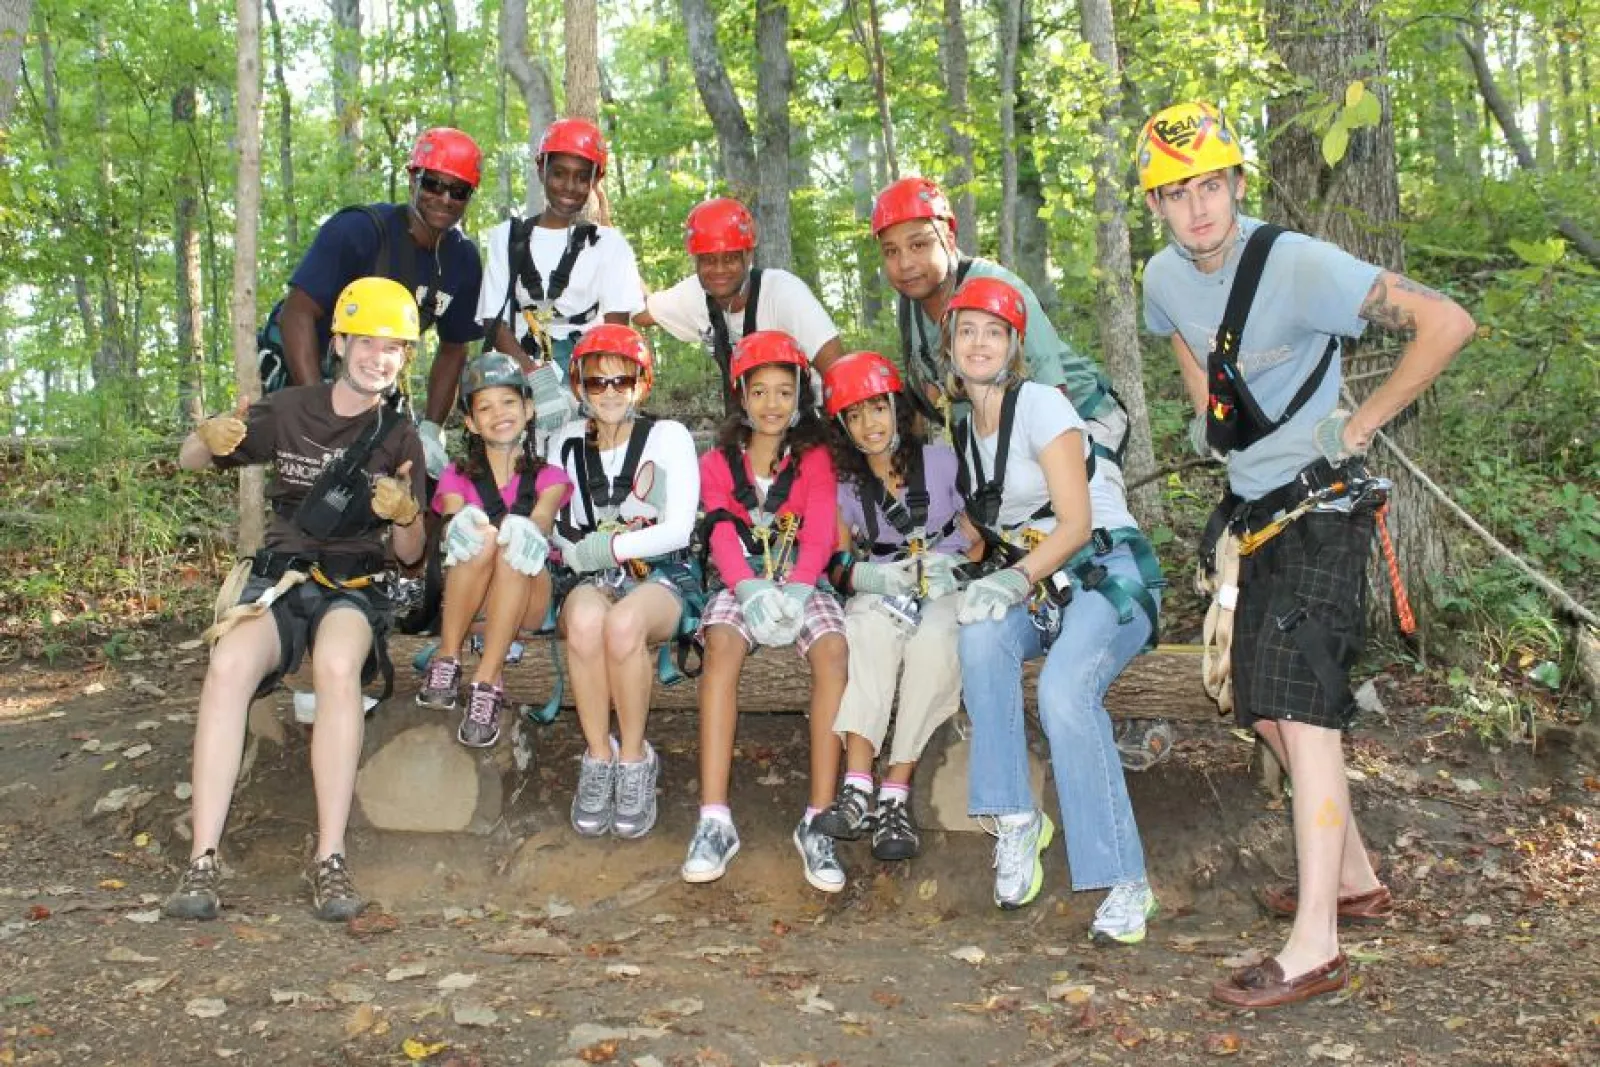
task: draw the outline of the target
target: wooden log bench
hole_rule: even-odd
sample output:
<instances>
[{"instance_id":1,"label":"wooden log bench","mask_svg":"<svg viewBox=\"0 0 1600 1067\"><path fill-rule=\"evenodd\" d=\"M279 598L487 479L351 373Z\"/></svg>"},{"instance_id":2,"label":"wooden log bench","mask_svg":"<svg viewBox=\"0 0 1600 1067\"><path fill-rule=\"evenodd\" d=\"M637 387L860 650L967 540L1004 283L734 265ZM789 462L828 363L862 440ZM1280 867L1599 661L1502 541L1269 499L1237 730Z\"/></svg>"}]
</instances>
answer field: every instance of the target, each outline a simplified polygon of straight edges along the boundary
<instances>
[{"instance_id":1,"label":"wooden log bench","mask_svg":"<svg viewBox=\"0 0 1600 1067\"><path fill-rule=\"evenodd\" d=\"M397 636L390 645L396 668L396 691L388 704L369 721L363 763L357 780L357 820L382 830L489 833L501 822L537 757L539 727L511 714L501 744L489 751L471 751L456 743L454 717L417 707L413 699L421 681L411 662L431 639ZM1136 659L1112 687L1106 704L1113 718L1165 718L1170 720L1217 721L1216 709L1201 687L1198 647L1163 646ZM968 746L964 711L934 734L919 763L912 802L920 824L927 829L972 830L978 827L966 814ZM739 709L746 716L804 713L810 686L807 665L790 651L769 650L751 657L740 681ZM519 701L539 706L549 698L555 678L551 651L565 653L553 637L529 640L520 663L505 668L509 712ZM263 739L282 744L293 720L290 695L284 690L255 704L251 714L252 745ZM1039 660L1024 669L1024 698L1033 722L1030 764L1034 794L1042 796L1048 787L1048 761L1035 713ZM657 717L697 713L697 684L687 679L673 686L654 685L652 709ZM575 714L569 685L562 700L563 717ZM304 689L304 680L290 679Z\"/></svg>"}]
</instances>

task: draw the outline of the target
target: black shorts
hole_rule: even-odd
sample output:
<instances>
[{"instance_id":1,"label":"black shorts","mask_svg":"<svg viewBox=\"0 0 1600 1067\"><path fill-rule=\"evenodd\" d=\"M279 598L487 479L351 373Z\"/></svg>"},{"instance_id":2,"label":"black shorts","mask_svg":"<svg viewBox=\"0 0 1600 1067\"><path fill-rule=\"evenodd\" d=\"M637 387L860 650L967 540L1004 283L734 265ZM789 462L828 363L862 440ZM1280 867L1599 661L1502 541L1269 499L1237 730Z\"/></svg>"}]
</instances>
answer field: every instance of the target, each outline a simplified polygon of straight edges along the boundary
<instances>
[{"instance_id":1,"label":"black shorts","mask_svg":"<svg viewBox=\"0 0 1600 1067\"><path fill-rule=\"evenodd\" d=\"M372 630L373 642L362 668L362 685L370 683L380 672L379 650L392 625L393 609L384 582L353 590L333 590L308 579L295 586L273 603L270 610L277 627L281 652L278 666L262 680L255 693L258 698L275 690L284 677L297 671L306 653L313 650L318 628L329 611L347 606L362 612ZM238 603L250 603L278 583L274 579L252 576L246 586Z\"/></svg>"},{"instance_id":2,"label":"black shorts","mask_svg":"<svg viewBox=\"0 0 1600 1067\"><path fill-rule=\"evenodd\" d=\"M1240 592L1232 643L1232 672L1237 722L1248 729L1258 719L1294 721L1332 729L1349 729L1357 709L1348 683L1349 673L1363 647L1368 558L1374 523L1371 513L1312 512L1301 517L1241 562Z\"/></svg>"}]
</instances>

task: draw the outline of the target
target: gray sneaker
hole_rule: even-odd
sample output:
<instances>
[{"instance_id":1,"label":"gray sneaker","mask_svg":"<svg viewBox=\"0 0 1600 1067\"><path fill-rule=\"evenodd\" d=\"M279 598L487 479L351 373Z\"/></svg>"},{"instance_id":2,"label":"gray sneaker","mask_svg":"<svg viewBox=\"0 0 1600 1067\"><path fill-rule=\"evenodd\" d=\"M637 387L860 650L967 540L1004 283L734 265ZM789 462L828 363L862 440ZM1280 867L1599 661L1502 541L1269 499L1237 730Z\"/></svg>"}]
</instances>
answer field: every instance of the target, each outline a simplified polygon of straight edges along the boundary
<instances>
[{"instance_id":1,"label":"gray sneaker","mask_svg":"<svg viewBox=\"0 0 1600 1067\"><path fill-rule=\"evenodd\" d=\"M314 861L304 875L311 888L314 912L317 918L331 922L346 922L356 917L366 908L366 901L356 892L344 855L336 853L320 861Z\"/></svg>"},{"instance_id":2,"label":"gray sneaker","mask_svg":"<svg viewBox=\"0 0 1600 1067\"><path fill-rule=\"evenodd\" d=\"M870 793L853 785L845 785L840 790L834 801L825 809L814 816L813 825L819 831L837 840L856 841L873 829L874 800Z\"/></svg>"},{"instance_id":3,"label":"gray sneaker","mask_svg":"<svg viewBox=\"0 0 1600 1067\"><path fill-rule=\"evenodd\" d=\"M657 804L656 787L661 762L655 750L646 742L645 760L632 763L618 761L615 766L615 805L611 819L611 830L618 838L633 839L647 835L657 820Z\"/></svg>"},{"instance_id":4,"label":"gray sneaker","mask_svg":"<svg viewBox=\"0 0 1600 1067\"><path fill-rule=\"evenodd\" d=\"M1053 839L1054 826L1047 814L1035 810L1029 822L1017 827L1007 827L997 821L994 866L996 870L994 896L997 907L1010 910L1022 907L1034 900L1042 888L1044 873L1040 857Z\"/></svg>"},{"instance_id":5,"label":"gray sneaker","mask_svg":"<svg viewBox=\"0 0 1600 1067\"><path fill-rule=\"evenodd\" d=\"M805 878L810 885L823 892L832 893L840 892L846 885L845 870L837 858L834 839L808 822L802 821L794 831L793 841L803 860Z\"/></svg>"},{"instance_id":6,"label":"gray sneaker","mask_svg":"<svg viewBox=\"0 0 1600 1067\"><path fill-rule=\"evenodd\" d=\"M605 835L611 828L615 798L614 780L616 766L616 745L613 739L611 759L596 760L585 751L582 758L578 783L571 809L571 822L576 832L582 837L596 837Z\"/></svg>"},{"instance_id":7,"label":"gray sneaker","mask_svg":"<svg viewBox=\"0 0 1600 1067\"><path fill-rule=\"evenodd\" d=\"M699 820L681 871L683 880L690 883L705 883L720 879L726 872L727 865L740 849L739 835L732 823L703 815Z\"/></svg>"},{"instance_id":8,"label":"gray sneaker","mask_svg":"<svg viewBox=\"0 0 1600 1067\"><path fill-rule=\"evenodd\" d=\"M423 684L416 696L416 702L419 706L452 712L457 707L461 668L458 659L435 656L429 663Z\"/></svg>"},{"instance_id":9,"label":"gray sneaker","mask_svg":"<svg viewBox=\"0 0 1600 1067\"><path fill-rule=\"evenodd\" d=\"M492 748L498 741L501 733L500 722L504 699L504 688L475 681L470 687L468 705L458 728L458 740L465 746L475 748Z\"/></svg>"},{"instance_id":10,"label":"gray sneaker","mask_svg":"<svg viewBox=\"0 0 1600 1067\"><path fill-rule=\"evenodd\" d=\"M164 912L168 917L197 920L212 920L218 917L220 906L218 888L222 873L215 850L209 850L201 856L190 861L190 865L181 878L178 887L165 903Z\"/></svg>"}]
</instances>

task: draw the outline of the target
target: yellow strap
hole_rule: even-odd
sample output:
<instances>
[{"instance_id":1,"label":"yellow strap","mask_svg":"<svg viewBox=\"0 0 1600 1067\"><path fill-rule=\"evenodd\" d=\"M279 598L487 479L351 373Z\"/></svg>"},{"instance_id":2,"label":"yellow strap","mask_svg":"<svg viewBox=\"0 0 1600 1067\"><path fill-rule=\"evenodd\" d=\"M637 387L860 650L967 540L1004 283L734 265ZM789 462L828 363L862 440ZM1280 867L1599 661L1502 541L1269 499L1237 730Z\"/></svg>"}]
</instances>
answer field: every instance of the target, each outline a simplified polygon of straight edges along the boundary
<instances>
[{"instance_id":1,"label":"yellow strap","mask_svg":"<svg viewBox=\"0 0 1600 1067\"><path fill-rule=\"evenodd\" d=\"M364 575L344 580L337 580L329 577L324 573L319 564L313 564L309 573L309 577L323 587L338 590L352 590L365 588L371 585L377 576L371 575Z\"/></svg>"}]
</instances>

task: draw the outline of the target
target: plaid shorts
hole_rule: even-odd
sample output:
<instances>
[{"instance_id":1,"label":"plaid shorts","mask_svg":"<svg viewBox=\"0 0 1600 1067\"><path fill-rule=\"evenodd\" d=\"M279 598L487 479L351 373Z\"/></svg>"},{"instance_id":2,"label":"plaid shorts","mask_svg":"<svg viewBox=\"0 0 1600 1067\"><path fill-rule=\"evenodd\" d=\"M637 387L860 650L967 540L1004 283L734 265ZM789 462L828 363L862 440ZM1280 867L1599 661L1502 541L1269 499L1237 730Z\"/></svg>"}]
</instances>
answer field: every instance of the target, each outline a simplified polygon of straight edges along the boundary
<instances>
[{"instance_id":1,"label":"plaid shorts","mask_svg":"<svg viewBox=\"0 0 1600 1067\"><path fill-rule=\"evenodd\" d=\"M1363 647L1367 564L1374 525L1372 514L1311 513L1299 518L1241 562L1240 593L1234 624L1232 664L1237 722L1248 729L1258 719L1294 721L1341 731L1350 727L1357 709L1347 679Z\"/></svg>"},{"instance_id":2,"label":"plaid shorts","mask_svg":"<svg viewBox=\"0 0 1600 1067\"><path fill-rule=\"evenodd\" d=\"M818 640L829 634L845 635L845 615L839 600L832 593L817 589L806 602L801 628L794 647L802 658ZM722 589L712 596L704 609L696 639L703 645L707 629L714 625L728 626L738 631L744 639L749 650L755 650L757 643L746 622L743 609L732 589Z\"/></svg>"}]
</instances>

